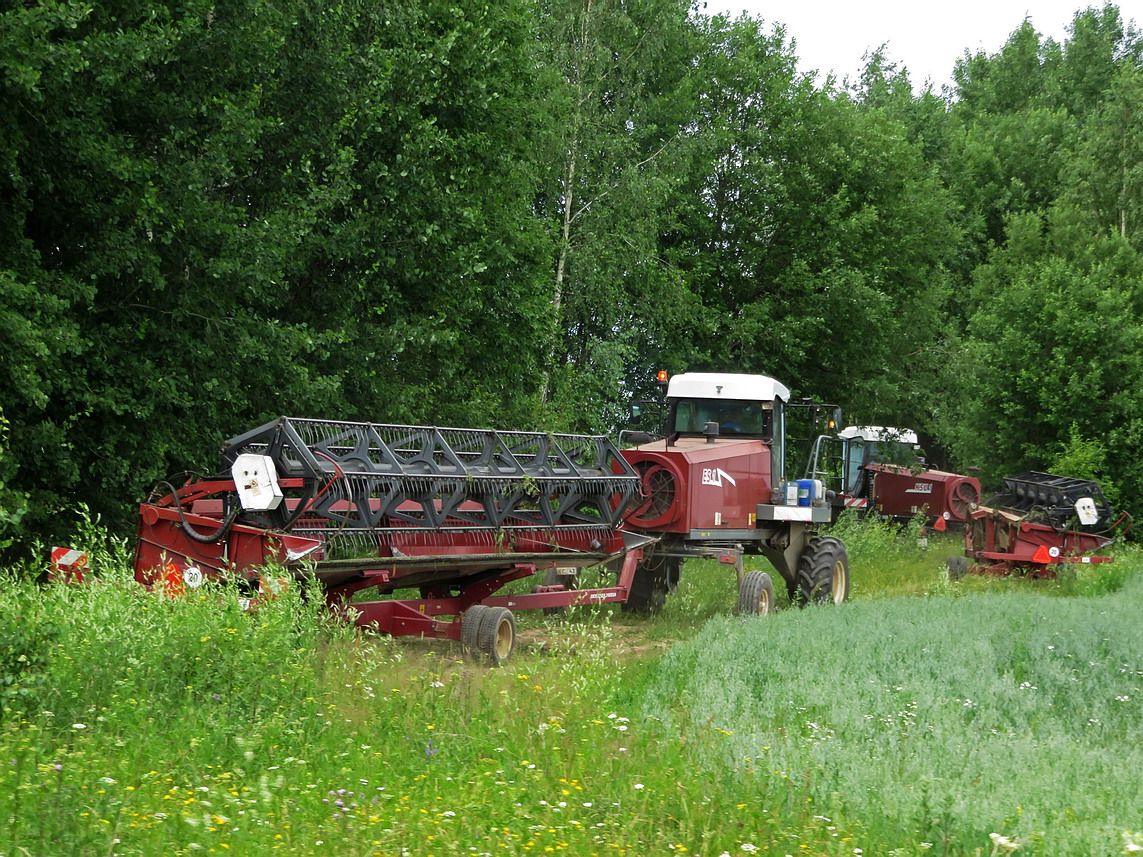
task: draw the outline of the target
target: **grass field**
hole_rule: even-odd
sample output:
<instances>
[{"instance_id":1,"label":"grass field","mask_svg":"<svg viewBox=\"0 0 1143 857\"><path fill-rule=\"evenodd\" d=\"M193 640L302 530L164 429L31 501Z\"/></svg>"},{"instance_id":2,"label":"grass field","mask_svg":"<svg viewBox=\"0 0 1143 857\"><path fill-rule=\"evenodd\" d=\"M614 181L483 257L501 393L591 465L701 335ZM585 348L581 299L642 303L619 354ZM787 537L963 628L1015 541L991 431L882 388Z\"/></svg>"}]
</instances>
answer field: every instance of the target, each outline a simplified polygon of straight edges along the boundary
<instances>
[{"instance_id":1,"label":"grass field","mask_svg":"<svg viewBox=\"0 0 1143 857\"><path fill-rule=\"evenodd\" d=\"M10 574L0 584L0 855L523 855L1002 855L1112 855L1143 849L1143 630L1143 555L1125 546L1113 564L1084 566L1060 582L971 578L950 585L941 569L958 540L941 536L920 547L916 533L845 523L853 570L853 601L839 608L785 609L768 618L733 618L734 573L713 563L687 563L681 588L654 619L635 619L607 608L578 611L559 623L535 614L521 615L521 644L508 668L488 669L450 644L359 635L293 592L253 613L242 612L229 592L207 591L174 601L144 592L129 580L125 550L113 542L96 553L100 584L38 588Z\"/></svg>"}]
</instances>

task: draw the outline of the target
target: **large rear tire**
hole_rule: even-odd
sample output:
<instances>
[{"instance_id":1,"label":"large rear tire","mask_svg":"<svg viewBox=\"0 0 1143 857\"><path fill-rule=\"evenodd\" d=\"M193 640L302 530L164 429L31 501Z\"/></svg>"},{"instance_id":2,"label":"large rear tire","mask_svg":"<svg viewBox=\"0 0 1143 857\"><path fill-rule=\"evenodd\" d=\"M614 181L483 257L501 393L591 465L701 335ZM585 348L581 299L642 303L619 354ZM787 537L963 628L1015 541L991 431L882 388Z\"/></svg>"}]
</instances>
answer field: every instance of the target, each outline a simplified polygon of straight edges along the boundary
<instances>
[{"instance_id":1,"label":"large rear tire","mask_svg":"<svg viewBox=\"0 0 1143 857\"><path fill-rule=\"evenodd\" d=\"M681 575L681 559L674 557L655 556L637 566L627 601L622 604L621 611L639 613L656 613L662 610L668 594L676 589Z\"/></svg>"},{"instance_id":2,"label":"large rear tire","mask_svg":"<svg viewBox=\"0 0 1143 857\"><path fill-rule=\"evenodd\" d=\"M811 539L799 559L797 573L797 600L800 605L815 603L841 604L848 600L850 589L850 579L848 555L844 544L840 539L830 536L822 536Z\"/></svg>"},{"instance_id":3,"label":"large rear tire","mask_svg":"<svg viewBox=\"0 0 1143 857\"><path fill-rule=\"evenodd\" d=\"M736 613L742 615L768 616L774 611L775 599L773 585L770 575L761 571L751 571L745 575L739 590L739 598Z\"/></svg>"}]
</instances>

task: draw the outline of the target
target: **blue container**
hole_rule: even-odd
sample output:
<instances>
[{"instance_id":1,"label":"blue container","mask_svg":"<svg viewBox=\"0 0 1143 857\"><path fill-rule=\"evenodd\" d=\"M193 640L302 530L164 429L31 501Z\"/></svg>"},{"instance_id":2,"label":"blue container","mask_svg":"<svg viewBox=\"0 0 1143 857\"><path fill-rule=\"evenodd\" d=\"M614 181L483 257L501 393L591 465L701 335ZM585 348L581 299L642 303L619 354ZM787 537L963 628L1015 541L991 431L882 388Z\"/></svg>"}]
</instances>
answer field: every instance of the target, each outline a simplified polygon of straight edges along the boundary
<instances>
[{"instance_id":1,"label":"blue container","mask_svg":"<svg viewBox=\"0 0 1143 857\"><path fill-rule=\"evenodd\" d=\"M802 479L797 480L798 494L798 506L811 506L814 499L814 481L809 479Z\"/></svg>"}]
</instances>

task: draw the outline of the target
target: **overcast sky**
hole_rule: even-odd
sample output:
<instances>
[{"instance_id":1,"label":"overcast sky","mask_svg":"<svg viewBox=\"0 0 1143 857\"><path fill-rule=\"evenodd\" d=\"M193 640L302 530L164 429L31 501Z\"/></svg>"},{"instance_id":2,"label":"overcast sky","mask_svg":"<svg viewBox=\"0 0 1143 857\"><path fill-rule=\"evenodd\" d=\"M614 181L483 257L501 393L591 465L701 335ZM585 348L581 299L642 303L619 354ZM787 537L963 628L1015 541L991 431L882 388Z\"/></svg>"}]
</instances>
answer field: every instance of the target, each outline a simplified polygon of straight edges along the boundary
<instances>
[{"instance_id":1,"label":"overcast sky","mask_svg":"<svg viewBox=\"0 0 1143 857\"><path fill-rule=\"evenodd\" d=\"M768 32L776 22L786 25L787 41L795 39L800 71L834 71L839 80L847 76L856 79L863 65L862 55L885 43L887 58L907 68L915 90L929 78L938 92L943 84L950 84L953 65L966 51L996 53L1027 16L1041 34L1062 42L1077 10L1091 6L1102 7L1103 0L960 0L956 3L940 3L929 0L797 0L778 3L771 0L706 0L708 14L725 13L737 18L744 11L765 21ZM1124 0L1116 3L1125 21L1143 21L1143 0Z\"/></svg>"}]
</instances>

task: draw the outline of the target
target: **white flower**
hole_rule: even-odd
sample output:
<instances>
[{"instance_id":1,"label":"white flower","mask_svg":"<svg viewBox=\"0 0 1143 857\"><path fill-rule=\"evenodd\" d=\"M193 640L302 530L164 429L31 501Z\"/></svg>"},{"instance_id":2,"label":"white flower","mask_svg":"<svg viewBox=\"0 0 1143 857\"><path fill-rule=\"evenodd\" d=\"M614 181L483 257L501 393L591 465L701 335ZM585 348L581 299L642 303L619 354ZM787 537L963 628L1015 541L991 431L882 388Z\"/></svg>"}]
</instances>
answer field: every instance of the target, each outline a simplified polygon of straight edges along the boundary
<instances>
[{"instance_id":1,"label":"white flower","mask_svg":"<svg viewBox=\"0 0 1143 857\"><path fill-rule=\"evenodd\" d=\"M991 833L990 838L997 850L1002 849L1007 852L1011 852L1019 848L1019 842L1015 839L1010 839L998 833Z\"/></svg>"},{"instance_id":2,"label":"white flower","mask_svg":"<svg viewBox=\"0 0 1143 857\"><path fill-rule=\"evenodd\" d=\"M636 783L633 787L637 790L641 790L645 788L644 784L640 783Z\"/></svg>"},{"instance_id":3,"label":"white flower","mask_svg":"<svg viewBox=\"0 0 1143 857\"><path fill-rule=\"evenodd\" d=\"M758 847L750 843L742 843L740 847L742 851L749 853L757 851Z\"/></svg>"},{"instance_id":4,"label":"white flower","mask_svg":"<svg viewBox=\"0 0 1143 857\"><path fill-rule=\"evenodd\" d=\"M78 730L83 730L87 728L86 724L80 723L74 723L71 728Z\"/></svg>"}]
</instances>

